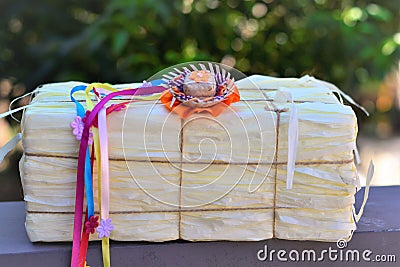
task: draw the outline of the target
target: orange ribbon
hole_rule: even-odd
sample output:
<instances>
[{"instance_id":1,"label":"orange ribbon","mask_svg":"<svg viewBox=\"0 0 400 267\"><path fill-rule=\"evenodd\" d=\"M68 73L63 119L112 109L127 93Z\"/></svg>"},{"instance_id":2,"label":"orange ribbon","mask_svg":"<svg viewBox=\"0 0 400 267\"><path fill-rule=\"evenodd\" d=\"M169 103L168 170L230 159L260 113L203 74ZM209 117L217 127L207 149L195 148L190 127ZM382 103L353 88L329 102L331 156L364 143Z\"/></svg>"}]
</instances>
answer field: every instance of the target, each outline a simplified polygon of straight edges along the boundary
<instances>
[{"instance_id":1,"label":"orange ribbon","mask_svg":"<svg viewBox=\"0 0 400 267\"><path fill-rule=\"evenodd\" d=\"M235 87L233 92L224 100L210 107L202 107L194 108L187 106L183 104L176 100L172 106L171 105L174 97L169 90L165 90L162 94L160 98L161 103L163 103L169 110L174 112L184 119L195 113L207 112L211 114L215 117L219 116L225 109L233 103L240 101L240 95L238 89Z\"/></svg>"}]
</instances>

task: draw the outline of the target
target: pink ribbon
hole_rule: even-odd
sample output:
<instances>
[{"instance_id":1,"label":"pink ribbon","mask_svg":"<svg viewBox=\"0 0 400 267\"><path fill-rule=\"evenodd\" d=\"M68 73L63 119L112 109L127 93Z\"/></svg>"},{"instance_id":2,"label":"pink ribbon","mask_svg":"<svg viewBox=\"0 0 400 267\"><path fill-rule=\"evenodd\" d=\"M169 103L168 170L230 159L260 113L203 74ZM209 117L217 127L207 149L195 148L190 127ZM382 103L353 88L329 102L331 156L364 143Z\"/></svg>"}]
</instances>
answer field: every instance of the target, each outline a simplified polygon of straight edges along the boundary
<instances>
[{"instance_id":1,"label":"pink ribbon","mask_svg":"<svg viewBox=\"0 0 400 267\"><path fill-rule=\"evenodd\" d=\"M129 89L121 91L111 93L105 96L93 109L88 115L85 123L80 144L78 159L77 176L76 188L75 209L74 222L73 239L71 263L71 267L78 267L80 245L81 241L80 237L81 237L83 208L84 190L84 181L85 159L87 151L89 136L89 130L98 114L100 110L104 107L107 102L116 96L129 95L133 96L136 95L148 95L161 92L165 90L165 88L161 86L155 86L151 87L139 88L133 89Z\"/></svg>"},{"instance_id":2,"label":"pink ribbon","mask_svg":"<svg viewBox=\"0 0 400 267\"><path fill-rule=\"evenodd\" d=\"M107 219L109 215L109 169L108 146L108 134L107 129L106 112L106 108L104 107L100 109L98 117L98 122L99 138L100 144L101 166L101 197L102 201L101 210L101 219Z\"/></svg>"}]
</instances>

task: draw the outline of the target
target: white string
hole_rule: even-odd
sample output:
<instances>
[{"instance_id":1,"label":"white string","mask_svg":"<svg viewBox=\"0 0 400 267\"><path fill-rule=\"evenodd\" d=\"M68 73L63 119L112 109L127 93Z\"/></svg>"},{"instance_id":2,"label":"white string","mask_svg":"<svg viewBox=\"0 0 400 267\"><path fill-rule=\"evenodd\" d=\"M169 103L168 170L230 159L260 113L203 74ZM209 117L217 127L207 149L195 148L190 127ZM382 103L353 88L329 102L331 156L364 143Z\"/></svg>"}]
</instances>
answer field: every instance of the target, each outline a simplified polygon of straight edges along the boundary
<instances>
[{"instance_id":1,"label":"white string","mask_svg":"<svg viewBox=\"0 0 400 267\"><path fill-rule=\"evenodd\" d=\"M325 81L319 80L311 76L306 75L308 76L304 76L300 79L311 81L312 81L325 86L332 91L338 93L339 95L344 97L348 102L362 110L368 117L369 115L369 114L367 110L359 104L351 97L338 88L338 87L331 83ZM342 99L341 102L343 101Z\"/></svg>"},{"instance_id":2,"label":"white string","mask_svg":"<svg viewBox=\"0 0 400 267\"><path fill-rule=\"evenodd\" d=\"M355 157L355 161L357 165L360 165L361 163L361 159L358 148L356 144L354 144L354 149L353 149Z\"/></svg>"},{"instance_id":3,"label":"white string","mask_svg":"<svg viewBox=\"0 0 400 267\"><path fill-rule=\"evenodd\" d=\"M9 105L9 111L2 114L0 114L0 118L6 117L6 116L10 115L13 120L19 123L20 123L20 120L19 120L13 116L13 114L21 110L22 110L26 109L29 105L29 104L22 107L20 107L16 109L12 110L11 107L15 102L28 96L31 95L30 101L29 101L30 103L32 99L32 95L36 93L37 91L38 90L34 90L30 92L29 92L24 95L18 97L12 100Z\"/></svg>"}]
</instances>

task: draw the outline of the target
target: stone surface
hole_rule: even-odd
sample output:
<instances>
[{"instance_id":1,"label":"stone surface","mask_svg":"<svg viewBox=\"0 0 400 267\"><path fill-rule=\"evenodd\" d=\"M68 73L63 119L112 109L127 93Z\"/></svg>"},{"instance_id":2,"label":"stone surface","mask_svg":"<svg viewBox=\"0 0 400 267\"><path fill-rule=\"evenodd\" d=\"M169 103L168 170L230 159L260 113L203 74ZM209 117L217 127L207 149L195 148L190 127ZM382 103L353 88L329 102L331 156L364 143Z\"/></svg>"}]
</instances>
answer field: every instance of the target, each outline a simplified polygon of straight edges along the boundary
<instances>
[{"instance_id":1,"label":"stone surface","mask_svg":"<svg viewBox=\"0 0 400 267\"><path fill-rule=\"evenodd\" d=\"M305 250L314 249L318 256L323 249L339 250L335 243L300 241L276 240L267 240L254 242L197 242L177 241L160 243L140 242L111 242L111 260L112 266L321 266L342 266L347 264L353 266L398 266L399 262L373 263L368 264L361 259L360 262L330 261L327 254L323 262L279 262L275 255L273 261L259 261L256 254L267 245L268 251L283 249L288 252L294 249L301 252ZM400 261L400 255L398 247L400 240L400 207L398 203L400 189L399 185L390 187L373 187L370 191L370 196L364 214L352 239L342 251L357 250L361 253L367 249L372 251L371 260L376 255L395 255L397 260ZM0 266L70 266L71 243L30 243L24 228L24 202L2 202L0 206L2 217L0 224ZM88 262L90 266L102 266L100 242L92 242L89 247L88 256ZM357 210L361 203L364 194L362 189L356 196Z\"/></svg>"}]
</instances>

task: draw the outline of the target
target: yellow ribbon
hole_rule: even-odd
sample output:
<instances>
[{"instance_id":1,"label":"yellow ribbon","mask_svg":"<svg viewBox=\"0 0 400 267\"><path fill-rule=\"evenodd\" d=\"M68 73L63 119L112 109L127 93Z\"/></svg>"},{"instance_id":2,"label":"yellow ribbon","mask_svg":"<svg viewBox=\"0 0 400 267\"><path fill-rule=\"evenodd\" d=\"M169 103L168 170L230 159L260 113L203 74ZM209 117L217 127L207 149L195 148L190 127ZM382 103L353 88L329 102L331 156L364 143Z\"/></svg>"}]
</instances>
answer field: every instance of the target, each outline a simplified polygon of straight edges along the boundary
<instances>
[{"instance_id":1,"label":"yellow ribbon","mask_svg":"<svg viewBox=\"0 0 400 267\"><path fill-rule=\"evenodd\" d=\"M101 211L101 200L102 202L101 195L101 162L100 145L98 129L93 127L93 141L95 148L96 163L97 173L98 194L99 204L99 208ZM106 84L97 83L93 83L88 85L85 91L85 94L87 109L91 111L94 107L94 104L92 100L89 95L89 93L92 89L97 88L105 89L105 90L113 92L118 91L110 86ZM103 267L110 267L110 259L109 238L105 236L102 240L102 245Z\"/></svg>"}]
</instances>

